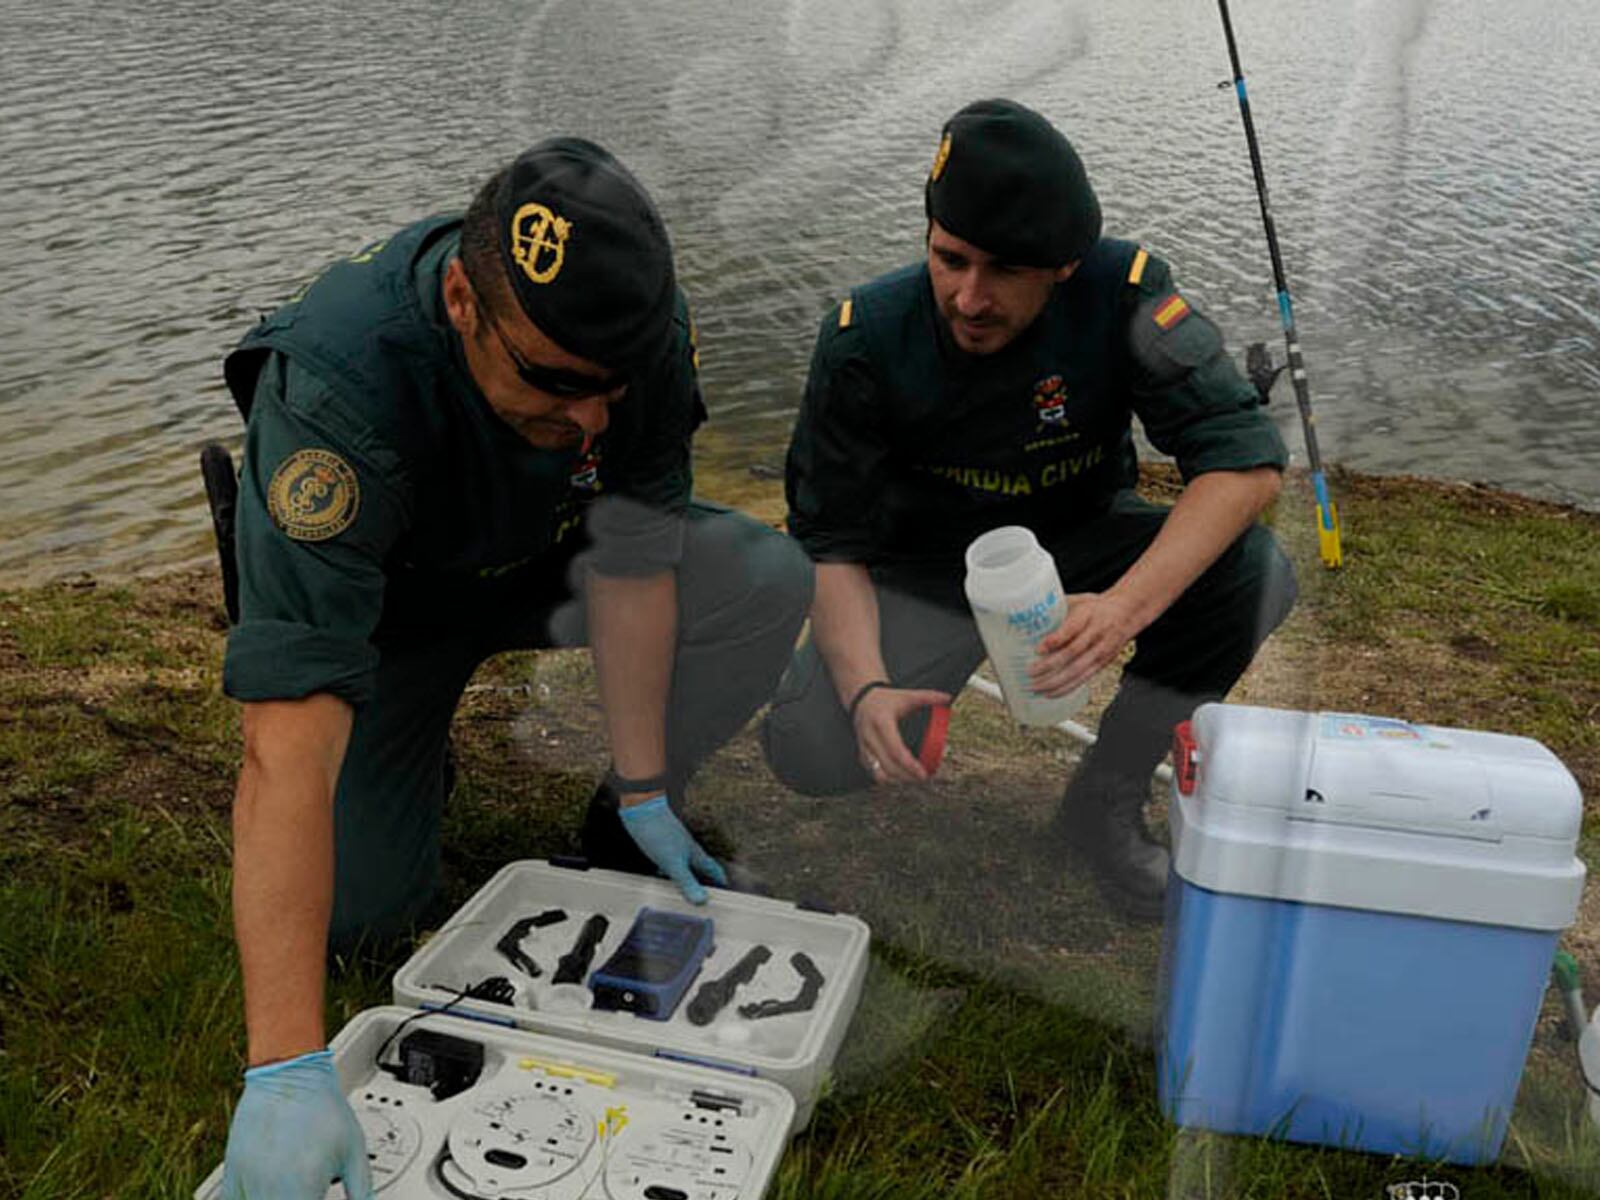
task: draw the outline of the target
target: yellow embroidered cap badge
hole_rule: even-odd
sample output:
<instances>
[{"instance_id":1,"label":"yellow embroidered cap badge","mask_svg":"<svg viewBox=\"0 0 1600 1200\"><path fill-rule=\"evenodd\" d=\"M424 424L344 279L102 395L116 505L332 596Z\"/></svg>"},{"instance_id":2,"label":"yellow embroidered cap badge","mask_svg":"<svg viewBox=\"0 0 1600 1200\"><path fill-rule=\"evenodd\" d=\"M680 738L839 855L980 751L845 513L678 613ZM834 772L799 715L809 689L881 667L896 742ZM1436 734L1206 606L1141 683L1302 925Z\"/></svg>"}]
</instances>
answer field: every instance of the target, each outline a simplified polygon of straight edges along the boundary
<instances>
[{"instance_id":1,"label":"yellow embroidered cap badge","mask_svg":"<svg viewBox=\"0 0 1600 1200\"><path fill-rule=\"evenodd\" d=\"M559 274L564 262L566 244L572 230L572 223L555 214L542 203L533 202L522 205L512 219L511 238L514 258L528 278L536 284L550 284Z\"/></svg>"}]
</instances>

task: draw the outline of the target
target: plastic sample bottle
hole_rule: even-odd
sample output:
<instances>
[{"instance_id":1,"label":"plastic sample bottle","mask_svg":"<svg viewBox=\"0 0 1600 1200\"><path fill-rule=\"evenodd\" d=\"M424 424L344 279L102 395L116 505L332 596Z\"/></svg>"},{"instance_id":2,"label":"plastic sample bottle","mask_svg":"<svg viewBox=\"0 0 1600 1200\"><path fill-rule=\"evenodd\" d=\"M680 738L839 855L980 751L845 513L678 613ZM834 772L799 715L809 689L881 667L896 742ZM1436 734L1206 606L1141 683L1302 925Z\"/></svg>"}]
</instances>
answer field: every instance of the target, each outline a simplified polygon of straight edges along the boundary
<instances>
[{"instance_id":1,"label":"plastic sample bottle","mask_svg":"<svg viewBox=\"0 0 1600 1200\"><path fill-rule=\"evenodd\" d=\"M1074 715L1087 699L1087 683L1058 699L1035 694L1028 675L1039 641L1063 622L1067 611L1066 599L1053 558L1042 548L1029 528L1007 525L987 532L971 542L966 552L965 591L985 647L1010 712L1020 724L1036 726L1053 725Z\"/></svg>"}]
</instances>

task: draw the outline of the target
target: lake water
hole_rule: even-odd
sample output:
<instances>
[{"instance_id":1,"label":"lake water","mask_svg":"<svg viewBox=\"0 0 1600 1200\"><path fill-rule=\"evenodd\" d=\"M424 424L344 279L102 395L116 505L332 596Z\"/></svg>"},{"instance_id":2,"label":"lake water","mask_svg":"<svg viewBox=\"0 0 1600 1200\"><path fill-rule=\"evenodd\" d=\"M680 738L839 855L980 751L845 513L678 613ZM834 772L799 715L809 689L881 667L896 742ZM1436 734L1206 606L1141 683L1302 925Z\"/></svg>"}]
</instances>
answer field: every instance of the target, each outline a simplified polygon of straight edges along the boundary
<instances>
[{"instance_id":1,"label":"lake water","mask_svg":"<svg viewBox=\"0 0 1600 1200\"><path fill-rule=\"evenodd\" d=\"M220 357L245 328L329 260L428 212L460 208L493 167L548 132L580 133L608 145L650 185L666 216L702 330L711 458L725 470L780 463L818 318L845 287L920 254L922 182L945 115L980 95L1010 95L1046 111L1078 144L1101 194L1109 233L1141 240L1172 261L1187 294L1219 320L1237 352L1254 339L1282 348L1253 185L1216 9L1205 0L736 0L512 0L213 3L0 0L0 263L0 581L34 581L81 570L119 573L197 560L211 552L195 453L207 437L238 438L238 422L220 383ZM1600 7L1543 0L1237 0L1233 8L1328 460L1364 470L1476 479L1600 509L1600 106L1591 77L1600 57ZM1287 384L1272 406L1298 456L1302 444Z\"/></svg>"}]
</instances>

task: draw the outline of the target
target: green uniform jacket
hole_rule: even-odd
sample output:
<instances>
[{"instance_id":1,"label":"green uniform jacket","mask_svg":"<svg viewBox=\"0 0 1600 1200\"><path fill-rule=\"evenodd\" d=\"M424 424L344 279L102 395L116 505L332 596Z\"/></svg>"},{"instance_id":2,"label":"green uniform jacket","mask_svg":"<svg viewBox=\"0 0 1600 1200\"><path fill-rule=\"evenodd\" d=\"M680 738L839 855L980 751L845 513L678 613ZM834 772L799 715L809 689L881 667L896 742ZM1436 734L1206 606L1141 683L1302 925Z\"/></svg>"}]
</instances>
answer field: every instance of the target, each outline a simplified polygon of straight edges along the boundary
<instances>
[{"instance_id":1,"label":"green uniform jacket","mask_svg":"<svg viewBox=\"0 0 1600 1200\"><path fill-rule=\"evenodd\" d=\"M1177 296L1166 265L1131 243L1103 238L1054 292L1039 318L1011 344L991 356L969 356L954 345L934 300L927 264L910 265L861 287L823 321L788 456L789 528L816 560L959 568L967 544L987 529L1009 524L1027 525L1044 540L1106 510L1116 492L1137 481L1130 419L1137 414L1152 445L1176 459L1186 479L1207 471L1286 465L1287 448L1226 353L1216 327Z\"/></svg>"},{"instance_id":2,"label":"green uniform jacket","mask_svg":"<svg viewBox=\"0 0 1600 1200\"><path fill-rule=\"evenodd\" d=\"M467 370L461 342L444 313L441 278L459 243L459 218L423 220L335 265L248 334L224 365L229 388L248 421L237 524L242 618L228 640L224 690L242 700L293 698L325 690L358 705L369 698L382 639L458 635L559 594L591 505L600 496L629 497L639 504L609 504L601 551L618 574L670 568L681 553L680 515L691 494L690 436L705 414L698 387L687 307L680 293L671 347L655 369L634 380L589 452L540 450L524 441L491 410Z\"/></svg>"}]
</instances>

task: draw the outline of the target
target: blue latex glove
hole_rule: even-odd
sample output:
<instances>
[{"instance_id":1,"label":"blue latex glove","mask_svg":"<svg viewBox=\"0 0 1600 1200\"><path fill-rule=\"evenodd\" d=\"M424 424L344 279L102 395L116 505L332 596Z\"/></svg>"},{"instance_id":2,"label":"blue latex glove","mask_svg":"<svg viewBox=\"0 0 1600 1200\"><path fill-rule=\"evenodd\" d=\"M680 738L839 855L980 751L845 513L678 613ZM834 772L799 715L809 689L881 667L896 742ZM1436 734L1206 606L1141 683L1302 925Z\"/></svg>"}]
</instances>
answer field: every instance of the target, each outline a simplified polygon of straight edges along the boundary
<instances>
[{"instance_id":1,"label":"blue latex glove","mask_svg":"<svg viewBox=\"0 0 1600 1200\"><path fill-rule=\"evenodd\" d=\"M727 886L727 876L722 866L700 846L671 809L665 793L638 804L619 808L623 825L640 849L656 864L660 871L678 885L685 898L695 905L705 904L708 898L706 890L694 876L696 871L718 886Z\"/></svg>"},{"instance_id":2,"label":"blue latex glove","mask_svg":"<svg viewBox=\"0 0 1600 1200\"><path fill-rule=\"evenodd\" d=\"M245 1088L234 1112L227 1144L221 1200L323 1200L334 1177L342 1178L349 1200L370 1200L374 1195L363 1132L340 1087L330 1051L322 1050L245 1071Z\"/></svg>"}]
</instances>

